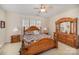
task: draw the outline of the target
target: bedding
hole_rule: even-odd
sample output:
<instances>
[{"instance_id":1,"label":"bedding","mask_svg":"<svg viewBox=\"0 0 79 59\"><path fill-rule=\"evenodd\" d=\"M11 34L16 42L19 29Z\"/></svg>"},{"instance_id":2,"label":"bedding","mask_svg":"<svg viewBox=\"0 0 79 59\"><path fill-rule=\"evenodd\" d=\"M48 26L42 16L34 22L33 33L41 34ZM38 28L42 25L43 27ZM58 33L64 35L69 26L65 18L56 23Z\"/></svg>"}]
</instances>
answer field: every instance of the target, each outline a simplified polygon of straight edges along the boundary
<instances>
[{"instance_id":1,"label":"bedding","mask_svg":"<svg viewBox=\"0 0 79 59\"><path fill-rule=\"evenodd\" d=\"M32 32L25 32L25 35L32 35L34 33Z\"/></svg>"},{"instance_id":2,"label":"bedding","mask_svg":"<svg viewBox=\"0 0 79 59\"><path fill-rule=\"evenodd\" d=\"M28 42L34 41L34 42L39 40L43 38L52 38L53 40L52 35L40 34L36 34L34 35L24 35L24 40Z\"/></svg>"},{"instance_id":3,"label":"bedding","mask_svg":"<svg viewBox=\"0 0 79 59\"><path fill-rule=\"evenodd\" d=\"M32 34L38 35L36 34L40 34L40 31L36 30L32 32L34 33Z\"/></svg>"},{"instance_id":4,"label":"bedding","mask_svg":"<svg viewBox=\"0 0 79 59\"><path fill-rule=\"evenodd\" d=\"M39 27L33 26L29 27L28 29L26 29L24 33L25 33L23 38L25 42L31 43L29 42L34 42L38 41L43 38L52 38L53 40L52 35L50 35L44 34L39 31L41 30L37 28Z\"/></svg>"}]
</instances>

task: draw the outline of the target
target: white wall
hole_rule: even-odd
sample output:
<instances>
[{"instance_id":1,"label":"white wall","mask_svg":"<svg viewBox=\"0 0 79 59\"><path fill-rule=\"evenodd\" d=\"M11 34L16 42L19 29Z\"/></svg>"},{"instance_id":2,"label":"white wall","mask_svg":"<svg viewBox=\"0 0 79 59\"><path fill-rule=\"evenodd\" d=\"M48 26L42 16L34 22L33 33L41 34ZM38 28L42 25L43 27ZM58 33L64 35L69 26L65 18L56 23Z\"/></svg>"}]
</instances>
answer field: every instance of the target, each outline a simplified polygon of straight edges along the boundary
<instances>
[{"instance_id":1,"label":"white wall","mask_svg":"<svg viewBox=\"0 0 79 59\"><path fill-rule=\"evenodd\" d=\"M6 20L7 18L6 25L7 29L6 30L7 36L7 40L6 38L7 42L10 42L11 38L11 35L15 35L14 34L13 30L16 28L20 29L19 30L18 34L21 34L21 30L22 24L21 25L22 21L21 23L22 20L21 15L17 14L18 13L7 12L6 17L7 15Z\"/></svg>"},{"instance_id":2,"label":"white wall","mask_svg":"<svg viewBox=\"0 0 79 59\"><path fill-rule=\"evenodd\" d=\"M63 12L59 14L57 14L54 16L52 16L51 20L50 18L49 29L50 27L49 33L53 34L54 31L55 33L55 22L59 19L63 17L74 17L72 18L78 17L79 19L79 10L78 12L79 9L78 8L74 8ZM78 35L79 33L79 28L78 29ZM78 27L79 27L79 23L78 22Z\"/></svg>"},{"instance_id":3,"label":"white wall","mask_svg":"<svg viewBox=\"0 0 79 59\"><path fill-rule=\"evenodd\" d=\"M1 29L0 27L0 42L3 41L5 41L6 35L5 29L7 28L3 28ZM1 9L0 10L0 21L3 20L1 21L6 21L5 18L5 11Z\"/></svg>"}]
</instances>

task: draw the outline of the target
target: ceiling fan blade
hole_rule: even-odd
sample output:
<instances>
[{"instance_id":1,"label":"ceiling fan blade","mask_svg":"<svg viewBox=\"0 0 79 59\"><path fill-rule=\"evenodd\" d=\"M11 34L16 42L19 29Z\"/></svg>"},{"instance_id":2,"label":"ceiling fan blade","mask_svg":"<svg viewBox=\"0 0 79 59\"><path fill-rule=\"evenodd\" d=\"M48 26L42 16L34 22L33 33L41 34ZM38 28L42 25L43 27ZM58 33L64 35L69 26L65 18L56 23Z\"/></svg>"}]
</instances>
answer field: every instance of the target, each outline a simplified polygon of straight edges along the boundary
<instances>
[{"instance_id":1,"label":"ceiling fan blade","mask_svg":"<svg viewBox=\"0 0 79 59\"><path fill-rule=\"evenodd\" d=\"M48 8L53 8L53 6L48 6Z\"/></svg>"},{"instance_id":2,"label":"ceiling fan blade","mask_svg":"<svg viewBox=\"0 0 79 59\"><path fill-rule=\"evenodd\" d=\"M43 4L42 3L40 9L46 8L45 7L45 5Z\"/></svg>"}]
</instances>

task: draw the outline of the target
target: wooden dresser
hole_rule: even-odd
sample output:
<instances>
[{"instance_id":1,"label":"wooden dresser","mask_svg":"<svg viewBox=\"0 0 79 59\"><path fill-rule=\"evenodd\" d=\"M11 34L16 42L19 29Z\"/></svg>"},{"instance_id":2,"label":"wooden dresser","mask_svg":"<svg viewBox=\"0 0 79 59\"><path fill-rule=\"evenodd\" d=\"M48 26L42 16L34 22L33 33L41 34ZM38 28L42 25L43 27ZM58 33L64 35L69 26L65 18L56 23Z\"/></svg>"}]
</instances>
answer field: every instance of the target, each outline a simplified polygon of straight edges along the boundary
<instances>
[{"instance_id":1,"label":"wooden dresser","mask_svg":"<svg viewBox=\"0 0 79 59\"><path fill-rule=\"evenodd\" d=\"M77 24L77 20L79 19L75 18L65 17L67 18L60 18L60 19L56 21L56 32L54 34L55 38L61 42L68 45L72 47L79 48L79 43L78 34L77 30L78 32L77 26L78 28ZM68 28L70 30L68 31L67 31ZM64 24L62 27L63 22ZM67 22L69 22L69 26L68 23ZM62 28L63 30L61 30ZM63 31L64 29L65 31ZM65 25L65 26L64 27L64 25ZM65 30L65 29L66 29L66 30Z\"/></svg>"},{"instance_id":2,"label":"wooden dresser","mask_svg":"<svg viewBox=\"0 0 79 59\"><path fill-rule=\"evenodd\" d=\"M12 35L11 38L11 43L21 42L20 41L20 37L22 36L18 35Z\"/></svg>"},{"instance_id":3,"label":"wooden dresser","mask_svg":"<svg viewBox=\"0 0 79 59\"><path fill-rule=\"evenodd\" d=\"M65 33L58 33L54 34L58 36L56 36L59 41L68 45L74 47L76 47L76 44L77 36L73 34L69 34L69 35Z\"/></svg>"}]
</instances>

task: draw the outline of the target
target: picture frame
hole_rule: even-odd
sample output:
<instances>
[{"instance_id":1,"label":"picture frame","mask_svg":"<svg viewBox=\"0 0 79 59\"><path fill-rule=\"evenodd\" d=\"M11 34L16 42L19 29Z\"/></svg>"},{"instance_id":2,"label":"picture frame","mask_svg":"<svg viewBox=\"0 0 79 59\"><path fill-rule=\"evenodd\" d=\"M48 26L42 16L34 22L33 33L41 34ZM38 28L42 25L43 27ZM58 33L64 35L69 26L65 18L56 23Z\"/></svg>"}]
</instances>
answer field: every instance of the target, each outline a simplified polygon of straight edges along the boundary
<instances>
[{"instance_id":1,"label":"picture frame","mask_svg":"<svg viewBox=\"0 0 79 59\"><path fill-rule=\"evenodd\" d=\"M5 28L5 21L0 21L0 28Z\"/></svg>"},{"instance_id":2,"label":"picture frame","mask_svg":"<svg viewBox=\"0 0 79 59\"><path fill-rule=\"evenodd\" d=\"M1 27L1 20L0 22L0 29Z\"/></svg>"}]
</instances>

